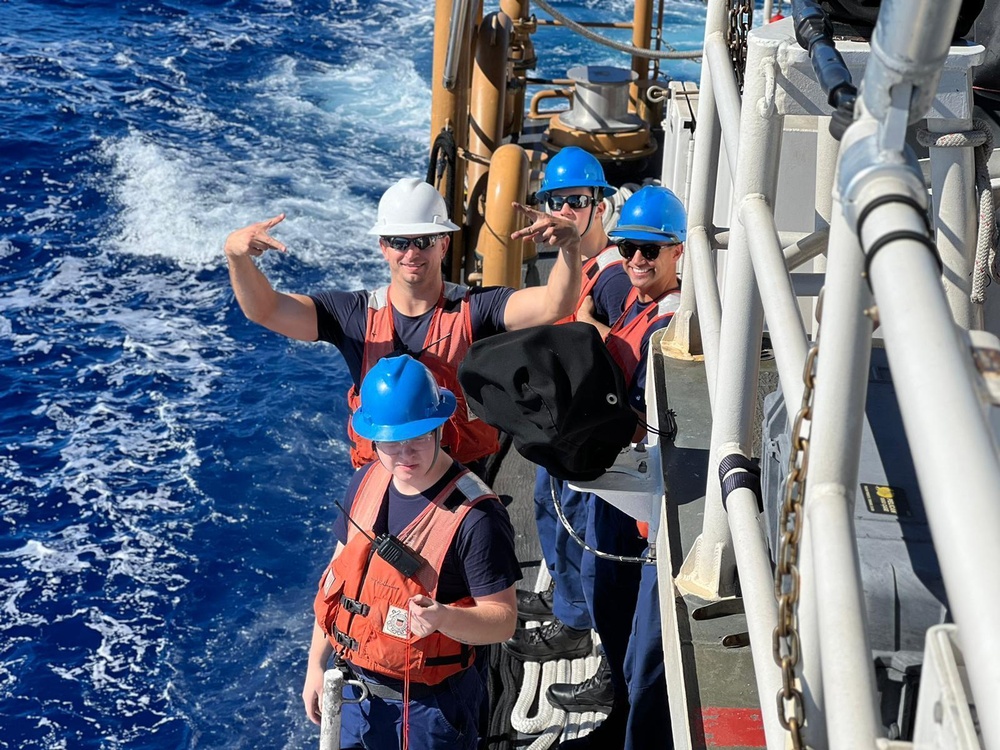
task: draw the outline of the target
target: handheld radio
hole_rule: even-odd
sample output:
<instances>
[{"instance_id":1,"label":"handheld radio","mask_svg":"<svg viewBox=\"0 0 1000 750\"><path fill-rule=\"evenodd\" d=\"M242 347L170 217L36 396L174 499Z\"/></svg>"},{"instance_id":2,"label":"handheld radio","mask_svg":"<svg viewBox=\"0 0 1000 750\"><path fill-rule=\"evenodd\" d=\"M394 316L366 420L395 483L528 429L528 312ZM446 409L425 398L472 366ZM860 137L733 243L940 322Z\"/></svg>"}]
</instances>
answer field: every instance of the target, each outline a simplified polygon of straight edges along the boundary
<instances>
[{"instance_id":1,"label":"handheld radio","mask_svg":"<svg viewBox=\"0 0 1000 750\"><path fill-rule=\"evenodd\" d=\"M360 525L356 523L339 501L334 502L340 508L349 522L372 543L373 548L377 555L406 578L412 578L423 564L423 560L400 540L392 534L384 533L374 538L367 533Z\"/></svg>"}]
</instances>

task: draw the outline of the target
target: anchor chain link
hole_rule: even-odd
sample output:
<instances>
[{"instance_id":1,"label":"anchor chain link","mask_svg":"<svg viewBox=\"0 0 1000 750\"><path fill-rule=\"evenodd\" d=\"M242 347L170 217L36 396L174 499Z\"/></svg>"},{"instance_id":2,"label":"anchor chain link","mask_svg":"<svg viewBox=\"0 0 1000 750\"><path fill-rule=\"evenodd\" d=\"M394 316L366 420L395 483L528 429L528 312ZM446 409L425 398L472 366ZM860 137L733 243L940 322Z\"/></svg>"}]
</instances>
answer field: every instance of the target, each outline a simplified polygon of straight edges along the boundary
<instances>
[{"instance_id":1,"label":"anchor chain link","mask_svg":"<svg viewBox=\"0 0 1000 750\"><path fill-rule=\"evenodd\" d=\"M747 37L753 22L753 0L730 0L727 11L729 23L727 31L727 41L739 91L743 91L747 49Z\"/></svg>"},{"instance_id":2,"label":"anchor chain link","mask_svg":"<svg viewBox=\"0 0 1000 750\"><path fill-rule=\"evenodd\" d=\"M819 347L818 341L809 350L804 366L802 402L792 425L789 465L779 523L780 539L775 572L775 593L778 604L778 623L773 634L773 657L782 674L782 686L776 696L779 721L784 729L789 732L793 749L801 750L805 747L801 732L804 719L804 701L802 693L796 686L795 670L800 657L800 642L797 626L797 608L800 591L800 577L797 565L804 518L803 506L809 458L809 427L811 423L816 369Z\"/></svg>"}]
</instances>

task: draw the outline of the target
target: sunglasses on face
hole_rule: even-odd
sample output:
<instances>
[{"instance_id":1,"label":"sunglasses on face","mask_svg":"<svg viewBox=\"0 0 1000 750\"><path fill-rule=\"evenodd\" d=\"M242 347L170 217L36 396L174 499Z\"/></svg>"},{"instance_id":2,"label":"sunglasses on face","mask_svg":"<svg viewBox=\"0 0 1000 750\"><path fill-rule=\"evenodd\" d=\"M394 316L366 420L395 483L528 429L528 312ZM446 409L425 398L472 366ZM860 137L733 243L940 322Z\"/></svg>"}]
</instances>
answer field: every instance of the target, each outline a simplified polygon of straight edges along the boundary
<instances>
[{"instance_id":1,"label":"sunglasses on face","mask_svg":"<svg viewBox=\"0 0 1000 750\"><path fill-rule=\"evenodd\" d=\"M662 249L675 247L678 243L648 243L638 244L626 239L616 238L614 241L617 246L622 257L626 259L631 259L638 250L643 258L651 262L657 259Z\"/></svg>"},{"instance_id":2,"label":"sunglasses on face","mask_svg":"<svg viewBox=\"0 0 1000 750\"><path fill-rule=\"evenodd\" d=\"M552 195L547 198L546 203L550 210L554 212L560 211L564 205L569 205L571 209L577 210L587 208L594 204L595 200L593 196L589 195L580 195L556 196Z\"/></svg>"},{"instance_id":3,"label":"sunglasses on face","mask_svg":"<svg viewBox=\"0 0 1000 750\"><path fill-rule=\"evenodd\" d=\"M425 235L411 238L405 237L390 236L381 238L382 242L398 252L405 252L411 244L419 250L424 250L443 236L442 234L437 234L433 235Z\"/></svg>"},{"instance_id":4,"label":"sunglasses on face","mask_svg":"<svg viewBox=\"0 0 1000 750\"><path fill-rule=\"evenodd\" d=\"M430 447L434 442L436 435L436 431L432 431L421 436L402 441L382 442L375 442L376 448L387 455L394 456L403 453L407 448L415 451Z\"/></svg>"}]
</instances>

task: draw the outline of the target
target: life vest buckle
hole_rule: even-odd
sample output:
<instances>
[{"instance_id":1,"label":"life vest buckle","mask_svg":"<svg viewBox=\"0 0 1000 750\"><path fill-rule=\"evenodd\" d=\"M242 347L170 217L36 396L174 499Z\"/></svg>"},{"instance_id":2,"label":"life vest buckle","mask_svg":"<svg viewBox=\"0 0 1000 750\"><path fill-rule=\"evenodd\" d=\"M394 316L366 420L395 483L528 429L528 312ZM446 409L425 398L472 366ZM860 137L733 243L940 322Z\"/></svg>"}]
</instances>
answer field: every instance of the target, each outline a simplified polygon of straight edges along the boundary
<instances>
[{"instance_id":1,"label":"life vest buckle","mask_svg":"<svg viewBox=\"0 0 1000 750\"><path fill-rule=\"evenodd\" d=\"M340 646L352 651L357 651L359 646L358 641L338 629L334 628L333 637Z\"/></svg>"},{"instance_id":2,"label":"life vest buckle","mask_svg":"<svg viewBox=\"0 0 1000 750\"><path fill-rule=\"evenodd\" d=\"M341 599L341 606L348 612L355 615L359 615L363 617L367 616L370 610L370 606L357 600L342 596Z\"/></svg>"}]
</instances>

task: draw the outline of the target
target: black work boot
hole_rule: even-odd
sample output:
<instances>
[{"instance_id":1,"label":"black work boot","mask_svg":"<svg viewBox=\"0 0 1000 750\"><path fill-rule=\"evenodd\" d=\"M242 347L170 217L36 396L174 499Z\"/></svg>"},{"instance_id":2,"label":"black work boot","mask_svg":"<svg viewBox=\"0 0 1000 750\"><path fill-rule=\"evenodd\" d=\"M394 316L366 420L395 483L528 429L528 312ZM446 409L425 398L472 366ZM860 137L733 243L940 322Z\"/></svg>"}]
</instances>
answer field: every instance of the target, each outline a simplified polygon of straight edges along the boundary
<instances>
[{"instance_id":1,"label":"black work boot","mask_svg":"<svg viewBox=\"0 0 1000 750\"><path fill-rule=\"evenodd\" d=\"M516 593L517 597L517 610L518 618L522 620L540 620L545 621L554 619L552 610L554 585L550 585L546 590L540 592L518 589Z\"/></svg>"},{"instance_id":2,"label":"black work boot","mask_svg":"<svg viewBox=\"0 0 1000 750\"><path fill-rule=\"evenodd\" d=\"M609 666L605 657L602 656L595 674L581 683L553 683L548 687L546 695L550 703L554 706L568 712L610 711L614 702L614 689Z\"/></svg>"},{"instance_id":3,"label":"black work boot","mask_svg":"<svg viewBox=\"0 0 1000 750\"><path fill-rule=\"evenodd\" d=\"M518 629L512 638L502 644L504 649L514 657L523 661L535 661L542 662L559 659L570 659L583 657L592 653L593 645L590 630L577 630L567 626L559 620L554 620L539 627Z\"/></svg>"}]
</instances>

